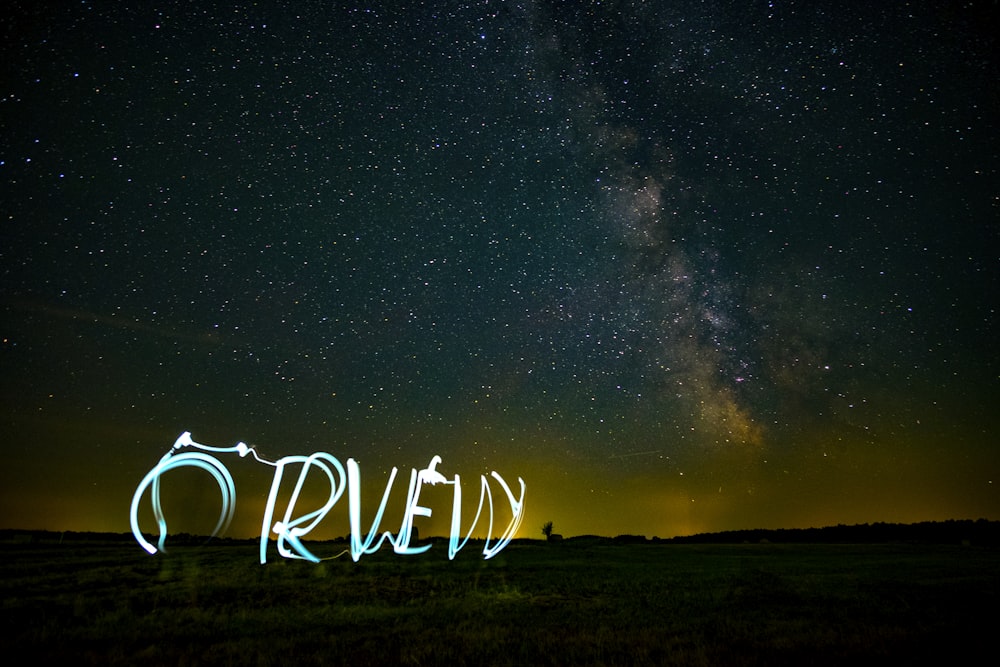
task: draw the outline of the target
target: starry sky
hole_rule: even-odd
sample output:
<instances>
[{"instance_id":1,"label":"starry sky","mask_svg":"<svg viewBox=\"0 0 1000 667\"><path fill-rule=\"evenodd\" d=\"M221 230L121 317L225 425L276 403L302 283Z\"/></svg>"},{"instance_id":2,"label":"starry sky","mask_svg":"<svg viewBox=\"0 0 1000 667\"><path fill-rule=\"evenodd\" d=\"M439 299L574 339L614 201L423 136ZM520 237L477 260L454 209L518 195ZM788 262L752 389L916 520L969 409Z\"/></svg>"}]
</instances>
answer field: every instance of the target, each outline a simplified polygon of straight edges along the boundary
<instances>
[{"instance_id":1,"label":"starry sky","mask_svg":"<svg viewBox=\"0 0 1000 667\"><path fill-rule=\"evenodd\" d=\"M996 349L1000 200L996 2L673 1L619 2L92 2L67 3L15 1L0 18L0 401L0 527L126 532L133 489L183 431L215 447L246 441L267 458L324 451L360 462L365 499L380 499L390 467L401 470L392 505L402 507L409 470L441 454L440 472L475 481L492 470L527 485L522 536L538 537L546 520L561 534L670 536L732 529L1000 517L999 367ZM212 528L220 493L206 473L177 471L170 520L175 530ZM238 477L234 536L257 536L271 471L220 456ZM447 503L420 525L426 534L447 531ZM322 530L347 533L343 500Z\"/></svg>"}]
</instances>

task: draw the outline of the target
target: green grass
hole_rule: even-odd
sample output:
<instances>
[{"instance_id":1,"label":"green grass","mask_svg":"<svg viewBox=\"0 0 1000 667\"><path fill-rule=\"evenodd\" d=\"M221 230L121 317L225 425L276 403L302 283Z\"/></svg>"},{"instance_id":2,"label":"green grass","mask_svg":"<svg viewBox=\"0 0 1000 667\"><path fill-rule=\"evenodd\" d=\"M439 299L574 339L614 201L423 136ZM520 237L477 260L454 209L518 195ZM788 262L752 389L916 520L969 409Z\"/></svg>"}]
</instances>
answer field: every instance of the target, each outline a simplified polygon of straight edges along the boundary
<instances>
[{"instance_id":1,"label":"green grass","mask_svg":"<svg viewBox=\"0 0 1000 667\"><path fill-rule=\"evenodd\" d=\"M255 546L174 547L168 555L148 556L135 545L0 545L1 635L9 652L31 656L32 664L284 665L288 664L531 665L834 665L875 660L909 664L957 663L989 649L994 616L1000 594L1000 550L972 547L893 545L539 545L512 545L491 562L463 553L451 562L439 546L416 558L382 552L353 563L349 557L317 564L279 560L259 566Z\"/></svg>"}]
</instances>

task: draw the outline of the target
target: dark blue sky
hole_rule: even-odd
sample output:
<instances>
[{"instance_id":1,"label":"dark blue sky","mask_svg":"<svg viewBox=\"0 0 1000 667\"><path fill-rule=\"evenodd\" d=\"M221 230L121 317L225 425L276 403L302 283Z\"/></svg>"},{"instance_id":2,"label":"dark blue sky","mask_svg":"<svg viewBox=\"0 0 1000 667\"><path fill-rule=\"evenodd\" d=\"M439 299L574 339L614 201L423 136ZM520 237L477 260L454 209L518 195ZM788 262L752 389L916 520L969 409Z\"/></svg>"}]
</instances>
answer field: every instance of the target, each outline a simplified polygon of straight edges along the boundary
<instances>
[{"instance_id":1,"label":"dark blue sky","mask_svg":"<svg viewBox=\"0 0 1000 667\"><path fill-rule=\"evenodd\" d=\"M373 474L424 463L440 453L448 470L471 476L493 469L528 483L525 535L550 519L562 533L673 535L721 529L998 516L996 300L1000 193L995 8L989 3L686 2L413 4L402 10L337 3L14 4L3 19L0 180L4 211L0 274L2 431L7 461L0 476L0 526L126 531L130 492L182 431L219 446L244 440L273 457L321 450L360 460ZM236 527L252 533L259 518L251 512Z\"/></svg>"}]
</instances>

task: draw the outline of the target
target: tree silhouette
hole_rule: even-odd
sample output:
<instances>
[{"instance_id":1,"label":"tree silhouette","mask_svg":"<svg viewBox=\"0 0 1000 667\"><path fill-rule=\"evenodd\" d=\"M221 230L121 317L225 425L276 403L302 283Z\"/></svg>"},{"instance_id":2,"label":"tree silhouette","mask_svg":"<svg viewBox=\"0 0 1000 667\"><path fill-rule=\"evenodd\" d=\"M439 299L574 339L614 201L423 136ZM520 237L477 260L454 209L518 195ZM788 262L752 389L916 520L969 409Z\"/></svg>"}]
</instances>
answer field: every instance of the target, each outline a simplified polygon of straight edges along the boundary
<instances>
[{"instance_id":1,"label":"tree silhouette","mask_svg":"<svg viewBox=\"0 0 1000 667\"><path fill-rule=\"evenodd\" d=\"M542 527L541 531L547 539L551 536L553 529L553 522L548 520Z\"/></svg>"}]
</instances>

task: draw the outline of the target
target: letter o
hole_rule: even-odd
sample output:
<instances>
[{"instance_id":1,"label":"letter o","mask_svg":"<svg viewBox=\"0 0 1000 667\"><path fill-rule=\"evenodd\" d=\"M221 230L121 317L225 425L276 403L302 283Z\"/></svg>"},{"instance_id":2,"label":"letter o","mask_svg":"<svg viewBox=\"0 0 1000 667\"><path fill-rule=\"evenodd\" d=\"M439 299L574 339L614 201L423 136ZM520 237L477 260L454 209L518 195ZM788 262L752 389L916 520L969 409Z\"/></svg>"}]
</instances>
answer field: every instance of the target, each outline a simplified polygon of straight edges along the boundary
<instances>
[{"instance_id":1,"label":"letter o","mask_svg":"<svg viewBox=\"0 0 1000 667\"><path fill-rule=\"evenodd\" d=\"M198 452L188 452L176 455L170 452L145 476L138 486L133 496L130 511L130 521L133 534L140 545L150 554L155 554L158 550L164 552L167 532L167 525L161 508L159 484L161 475L171 469L188 466L194 466L207 471L214 477L220 488L222 496L222 507L218 521L211 535L213 537L226 529L233 518L235 507L235 485L229 470L214 457ZM159 538L157 548L149 543L140 532L138 525L138 507L145 490L150 487L152 506L159 530Z\"/></svg>"}]
</instances>

